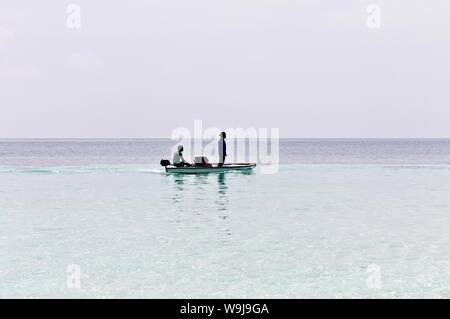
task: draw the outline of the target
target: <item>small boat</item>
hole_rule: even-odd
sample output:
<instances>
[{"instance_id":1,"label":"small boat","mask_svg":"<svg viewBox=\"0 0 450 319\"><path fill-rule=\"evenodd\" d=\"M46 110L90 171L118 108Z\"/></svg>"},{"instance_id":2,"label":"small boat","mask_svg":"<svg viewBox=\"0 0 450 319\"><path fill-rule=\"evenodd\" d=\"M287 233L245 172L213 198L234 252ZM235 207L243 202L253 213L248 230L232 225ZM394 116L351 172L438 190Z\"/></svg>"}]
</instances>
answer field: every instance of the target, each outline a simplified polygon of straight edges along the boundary
<instances>
[{"instance_id":1,"label":"small boat","mask_svg":"<svg viewBox=\"0 0 450 319\"><path fill-rule=\"evenodd\" d=\"M167 173L193 174L206 173L217 173L229 171L249 171L253 169L256 165L255 163L233 163L231 164L225 164L220 167L216 164L209 166L196 166L194 165L190 167L178 167L171 165L165 165L165 169Z\"/></svg>"}]
</instances>

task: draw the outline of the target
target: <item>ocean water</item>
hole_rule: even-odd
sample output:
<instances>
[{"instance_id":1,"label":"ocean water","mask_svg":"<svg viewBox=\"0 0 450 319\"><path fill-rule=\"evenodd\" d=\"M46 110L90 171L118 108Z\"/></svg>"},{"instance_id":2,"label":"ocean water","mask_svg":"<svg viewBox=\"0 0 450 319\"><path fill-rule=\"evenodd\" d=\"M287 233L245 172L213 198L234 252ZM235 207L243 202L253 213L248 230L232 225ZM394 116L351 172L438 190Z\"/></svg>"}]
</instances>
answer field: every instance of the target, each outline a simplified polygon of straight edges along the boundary
<instances>
[{"instance_id":1,"label":"ocean water","mask_svg":"<svg viewBox=\"0 0 450 319\"><path fill-rule=\"evenodd\" d=\"M280 141L280 166L277 174L263 174L258 170L250 174L233 172L203 175L166 175L158 163L161 158L169 158L172 141L161 139L136 140L0 140L0 297L42 298L242 298L437 298L450 296L450 140L320 140L286 139Z\"/></svg>"}]
</instances>

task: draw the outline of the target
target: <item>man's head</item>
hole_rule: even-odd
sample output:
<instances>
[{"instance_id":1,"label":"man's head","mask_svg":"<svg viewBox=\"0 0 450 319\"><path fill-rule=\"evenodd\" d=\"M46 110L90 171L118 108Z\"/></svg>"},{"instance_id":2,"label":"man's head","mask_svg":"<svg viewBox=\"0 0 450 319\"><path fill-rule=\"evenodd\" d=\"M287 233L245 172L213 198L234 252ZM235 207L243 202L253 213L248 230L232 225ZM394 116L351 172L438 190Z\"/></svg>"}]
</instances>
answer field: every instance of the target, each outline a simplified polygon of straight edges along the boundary
<instances>
[{"instance_id":1,"label":"man's head","mask_svg":"<svg viewBox=\"0 0 450 319\"><path fill-rule=\"evenodd\" d=\"M180 155L183 151L183 146L181 145L179 145L177 149Z\"/></svg>"},{"instance_id":2,"label":"man's head","mask_svg":"<svg viewBox=\"0 0 450 319\"><path fill-rule=\"evenodd\" d=\"M220 137L225 139L226 137L226 133L225 132L221 132L220 135Z\"/></svg>"}]
</instances>

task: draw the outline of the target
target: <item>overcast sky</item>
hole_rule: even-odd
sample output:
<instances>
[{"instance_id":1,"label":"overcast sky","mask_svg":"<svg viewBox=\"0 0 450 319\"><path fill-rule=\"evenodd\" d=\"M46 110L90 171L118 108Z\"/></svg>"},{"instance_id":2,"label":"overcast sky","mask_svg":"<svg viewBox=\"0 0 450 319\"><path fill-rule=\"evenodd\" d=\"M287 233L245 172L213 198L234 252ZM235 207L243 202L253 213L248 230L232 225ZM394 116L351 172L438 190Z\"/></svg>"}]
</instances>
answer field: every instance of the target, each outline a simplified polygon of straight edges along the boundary
<instances>
[{"instance_id":1,"label":"overcast sky","mask_svg":"<svg viewBox=\"0 0 450 319\"><path fill-rule=\"evenodd\" d=\"M352 0L147 0L117 1L95 0L73 1L81 7L81 29L70 29L66 23L68 2L57 0L26 1L22 0L2 0L0 4L0 138L21 137L169 137L175 127L193 128L194 119L203 120L204 127L278 127L283 137L450 137L450 17L450 0L392 0L374 1ZM375 2L381 9L381 29L371 29L366 25L367 6Z\"/></svg>"}]
</instances>

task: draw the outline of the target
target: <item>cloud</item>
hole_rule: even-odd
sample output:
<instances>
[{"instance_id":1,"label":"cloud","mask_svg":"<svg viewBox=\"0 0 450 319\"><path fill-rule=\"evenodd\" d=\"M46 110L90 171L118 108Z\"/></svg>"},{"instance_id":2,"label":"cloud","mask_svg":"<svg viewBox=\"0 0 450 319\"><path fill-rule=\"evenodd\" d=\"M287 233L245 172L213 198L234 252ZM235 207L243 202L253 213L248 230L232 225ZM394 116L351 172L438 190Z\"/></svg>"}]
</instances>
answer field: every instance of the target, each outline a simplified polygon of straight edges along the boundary
<instances>
[{"instance_id":1,"label":"cloud","mask_svg":"<svg viewBox=\"0 0 450 319\"><path fill-rule=\"evenodd\" d=\"M77 67L84 69L100 69L102 68L102 64L100 60L95 57L91 55L82 54L76 53L72 53L68 56L67 60L69 64L69 65Z\"/></svg>"},{"instance_id":2,"label":"cloud","mask_svg":"<svg viewBox=\"0 0 450 319\"><path fill-rule=\"evenodd\" d=\"M11 41L14 37L14 33L12 30L2 26L0 26L0 47L3 47L7 42Z\"/></svg>"},{"instance_id":3,"label":"cloud","mask_svg":"<svg viewBox=\"0 0 450 319\"><path fill-rule=\"evenodd\" d=\"M36 76L38 74L38 70L35 67L23 65L24 66L18 65L17 65L0 64L0 77L9 78L23 79L23 78Z\"/></svg>"},{"instance_id":4,"label":"cloud","mask_svg":"<svg viewBox=\"0 0 450 319\"><path fill-rule=\"evenodd\" d=\"M0 38L12 38L14 35L13 31L5 27L0 26Z\"/></svg>"}]
</instances>

